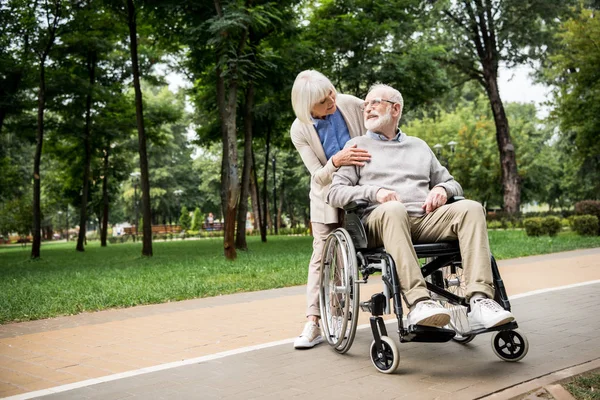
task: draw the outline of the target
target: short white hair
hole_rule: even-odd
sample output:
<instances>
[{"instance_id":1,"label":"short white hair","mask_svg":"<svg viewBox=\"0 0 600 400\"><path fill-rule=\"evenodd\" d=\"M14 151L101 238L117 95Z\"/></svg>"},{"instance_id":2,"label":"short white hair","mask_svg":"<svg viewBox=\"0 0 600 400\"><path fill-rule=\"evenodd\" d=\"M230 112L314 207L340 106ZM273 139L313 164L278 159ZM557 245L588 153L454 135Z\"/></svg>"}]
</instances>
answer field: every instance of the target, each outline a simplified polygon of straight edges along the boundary
<instances>
[{"instance_id":1,"label":"short white hair","mask_svg":"<svg viewBox=\"0 0 600 400\"><path fill-rule=\"evenodd\" d=\"M375 90L382 90L386 92L390 98L386 99L400 104L401 107L399 116L399 120L401 119L404 108L403 98L400 92L396 89L388 85L380 83L376 83L370 87L368 93L370 93Z\"/></svg>"},{"instance_id":2,"label":"short white hair","mask_svg":"<svg viewBox=\"0 0 600 400\"><path fill-rule=\"evenodd\" d=\"M298 74L293 85L291 95L292 106L296 116L301 122L308 124L312 122L311 117L311 109L328 95L331 90L336 94L336 89L328 78L318 71L312 70L305 70Z\"/></svg>"}]
</instances>

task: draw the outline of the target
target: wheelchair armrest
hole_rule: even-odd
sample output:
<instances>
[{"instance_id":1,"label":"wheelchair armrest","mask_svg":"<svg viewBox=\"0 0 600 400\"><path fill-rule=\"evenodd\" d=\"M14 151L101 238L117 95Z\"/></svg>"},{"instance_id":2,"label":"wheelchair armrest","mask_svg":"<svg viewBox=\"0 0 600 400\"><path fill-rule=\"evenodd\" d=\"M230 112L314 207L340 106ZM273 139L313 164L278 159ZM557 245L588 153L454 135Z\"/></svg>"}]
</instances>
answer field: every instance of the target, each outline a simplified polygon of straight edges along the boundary
<instances>
[{"instance_id":1,"label":"wheelchair armrest","mask_svg":"<svg viewBox=\"0 0 600 400\"><path fill-rule=\"evenodd\" d=\"M461 200L463 200L466 198L463 196L455 196L448 198L446 204L450 204Z\"/></svg>"},{"instance_id":2,"label":"wheelchair armrest","mask_svg":"<svg viewBox=\"0 0 600 400\"><path fill-rule=\"evenodd\" d=\"M352 201L351 202L347 204L342 208L347 212L351 212L359 209L366 208L369 204L370 203L366 200L363 199Z\"/></svg>"},{"instance_id":3,"label":"wheelchair armrest","mask_svg":"<svg viewBox=\"0 0 600 400\"><path fill-rule=\"evenodd\" d=\"M355 200L350 202L343 207L344 211L349 212L355 211L359 209L363 209L369 206L370 203L367 200L361 199L357 200ZM466 198L463 196L455 196L448 198L446 204L450 204L461 200L464 200Z\"/></svg>"}]
</instances>

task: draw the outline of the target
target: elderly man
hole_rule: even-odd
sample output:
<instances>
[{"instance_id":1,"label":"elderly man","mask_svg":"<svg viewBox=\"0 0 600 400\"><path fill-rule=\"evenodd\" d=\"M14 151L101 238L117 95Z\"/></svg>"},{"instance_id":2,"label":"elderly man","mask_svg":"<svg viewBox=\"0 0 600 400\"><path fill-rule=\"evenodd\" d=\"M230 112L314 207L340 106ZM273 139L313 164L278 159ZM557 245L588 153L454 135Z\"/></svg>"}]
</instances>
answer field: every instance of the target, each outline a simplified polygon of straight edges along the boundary
<instances>
[{"instance_id":1,"label":"elderly man","mask_svg":"<svg viewBox=\"0 0 600 400\"><path fill-rule=\"evenodd\" d=\"M462 195L462 188L440 163L426 143L419 138L407 136L398 127L403 109L403 100L400 92L390 86L378 84L371 88L365 100L363 115L367 135L349 140L345 146L354 146L367 150L373 157L363 166L342 166L334 175L327 199L329 204L336 207L342 207L352 201L361 199L369 201L371 205L363 218L366 228L370 246L384 246L395 262L403 295L409 307L408 324L442 327L450 321L449 312L436 302L431 300L411 242L432 242L459 239L470 307L468 318L471 329L488 328L511 322L514 317L493 300L494 290L492 284L491 261L484 210L479 203L467 200L446 204L448 197Z\"/></svg>"}]
</instances>

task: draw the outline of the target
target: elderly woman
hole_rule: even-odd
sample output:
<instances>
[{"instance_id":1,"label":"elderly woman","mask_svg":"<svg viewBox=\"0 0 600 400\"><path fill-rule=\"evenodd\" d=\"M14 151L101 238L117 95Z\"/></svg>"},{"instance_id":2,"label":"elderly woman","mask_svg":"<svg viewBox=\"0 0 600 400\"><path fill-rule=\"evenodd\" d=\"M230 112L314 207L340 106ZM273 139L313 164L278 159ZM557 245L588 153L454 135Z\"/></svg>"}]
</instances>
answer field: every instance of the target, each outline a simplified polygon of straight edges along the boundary
<instances>
[{"instance_id":1,"label":"elderly woman","mask_svg":"<svg viewBox=\"0 0 600 400\"><path fill-rule=\"evenodd\" d=\"M365 150L354 147L344 148L347 141L366 132L363 123L362 107L363 101L353 96L338 94L329 79L319 72L312 70L305 70L298 75L292 88L291 99L296 118L291 127L291 138L311 176L310 201L310 213L313 236L313 251L308 270L306 315L308 320L301 335L294 342L294 348L310 348L323 341L319 325L320 314L319 301L319 287L321 255L325 240L328 234L339 227L338 210L328 205L325 201L332 178L332 174L342 165L352 165L361 166L370 159L369 153Z\"/></svg>"}]
</instances>

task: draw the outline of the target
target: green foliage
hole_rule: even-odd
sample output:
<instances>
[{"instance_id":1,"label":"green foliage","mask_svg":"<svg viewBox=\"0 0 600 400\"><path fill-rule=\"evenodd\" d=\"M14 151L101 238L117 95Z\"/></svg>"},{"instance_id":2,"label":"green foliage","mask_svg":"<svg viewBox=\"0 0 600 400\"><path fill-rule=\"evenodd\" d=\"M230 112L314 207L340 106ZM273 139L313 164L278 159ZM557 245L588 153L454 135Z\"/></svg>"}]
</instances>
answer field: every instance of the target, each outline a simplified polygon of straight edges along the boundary
<instances>
[{"instance_id":1,"label":"green foliage","mask_svg":"<svg viewBox=\"0 0 600 400\"><path fill-rule=\"evenodd\" d=\"M187 231L190 227L192 222L192 219L188 210L186 206L182 206L181 209L179 221L180 226L183 231Z\"/></svg>"},{"instance_id":2,"label":"green foliage","mask_svg":"<svg viewBox=\"0 0 600 400\"><path fill-rule=\"evenodd\" d=\"M562 227L561 223L561 219L555 216L547 216L545 217L533 217L524 219L523 224L525 229L528 236L539 236L543 235L556 236L556 234L560 232Z\"/></svg>"},{"instance_id":3,"label":"green foliage","mask_svg":"<svg viewBox=\"0 0 600 400\"><path fill-rule=\"evenodd\" d=\"M572 222L573 230L581 235L598 235L599 227L599 218L594 215L578 215L573 217Z\"/></svg>"},{"instance_id":4,"label":"green foliage","mask_svg":"<svg viewBox=\"0 0 600 400\"><path fill-rule=\"evenodd\" d=\"M544 229L542 223L543 219L539 217L534 217L532 218L526 218L524 221L524 227L528 236L540 236L544 234Z\"/></svg>"},{"instance_id":5,"label":"green foliage","mask_svg":"<svg viewBox=\"0 0 600 400\"><path fill-rule=\"evenodd\" d=\"M312 60L311 67L318 64L320 70L328 76L340 92L352 94L363 98L369 86L377 82L385 82L398 88L403 92L407 109L414 109L429 102L449 89L449 82L443 69L439 68L438 59L444 56L444 48L426 43L427 36L423 35L428 17L428 12L422 8L420 0L405 0L399 3L365 0L321 1L308 10L309 23L301 34L306 41L306 46L319 48L319 52L315 52L316 60Z\"/></svg>"},{"instance_id":6,"label":"green foliage","mask_svg":"<svg viewBox=\"0 0 600 400\"><path fill-rule=\"evenodd\" d=\"M571 381L563 384L563 385L575 399L582 400L596 400L600 399L600 372L596 370L584 374L584 375L574 377Z\"/></svg>"},{"instance_id":7,"label":"green foliage","mask_svg":"<svg viewBox=\"0 0 600 400\"><path fill-rule=\"evenodd\" d=\"M594 200L585 200L579 202L575 204L575 215L595 215L600 221L600 201ZM600 228L597 233L600 235Z\"/></svg>"},{"instance_id":8,"label":"green foliage","mask_svg":"<svg viewBox=\"0 0 600 400\"><path fill-rule=\"evenodd\" d=\"M498 160L494 120L484 95L465 89L462 93L462 97L455 99L456 105L453 111L439 110L436 116L413 120L403 127L403 131L410 135L417 136L424 140L432 147L437 143L443 146L438 157L464 189L466 197L476 200L489 207L502 205L501 169ZM553 131L536 119L536 108L531 104L508 103L506 107L507 116L512 127L513 143L518 151L519 171L523 184L522 197L523 201L542 201L548 198L547 182L554 183L554 175L547 167L550 156L540 157L541 153L550 152L548 141ZM448 143L452 141L457 144L453 153Z\"/></svg>"},{"instance_id":9,"label":"green foliage","mask_svg":"<svg viewBox=\"0 0 600 400\"><path fill-rule=\"evenodd\" d=\"M584 215L588 214L591 215L595 215L600 218L600 201L594 200L585 200L579 202L575 204L575 214L580 215Z\"/></svg>"},{"instance_id":10,"label":"green foliage","mask_svg":"<svg viewBox=\"0 0 600 400\"><path fill-rule=\"evenodd\" d=\"M488 221L487 224L488 229L499 229L503 228L503 224L500 221L494 220L490 221Z\"/></svg>"},{"instance_id":11,"label":"green foliage","mask_svg":"<svg viewBox=\"0 0 600 400\"><path fill-rule=\"evenodd\" d=\"M548 216L542 219L542 226L544 233L548 234L550 236L556 236L556 234L560 231L562 227L560 218L553 216Z\"/></svg>"},{"instance_id":12,"label":"green foliage","mask_svg":"<svg viewBox=\"0 0 600 400\"><path fill-rule=\"evenodd\" d=\"M191 235L193 230L197 233L201 228L202 228L204 220L203 216L201 212L200 208L196 207L193 214L191 226L189 232Z\"/></svg>"},{"instance_id":13,"label":"green foliage","mask_svg":"<svg viewBox=\"0 0 600 400\"><path fill-rule=\"evenodd\" d=\"M574 16L562 22L560 31L557 36L560 46L553 50L544 70L543 80L554 88L554 109L551 115L558 120L561 130L561 141L568 143L572 167L578 178L579 184L571 186L576 198L600 198L600 143L597 139L600 128L600 72L597 67L600 63L600 22L596 10L584 8L574 9Z\"/></svg>"},{"instance_id":14,"label":"green foliage","mask_svg":"<svg viewBox=\"0 0 600 400\"><path fill-rule=\"evenodd\" d=\"M9 233L16 232L21 235L27 235L31 233L32 227L32 206L30 200L23 197L0 203L0 235L8 235Z\"/></svg>"}]
</instances>

